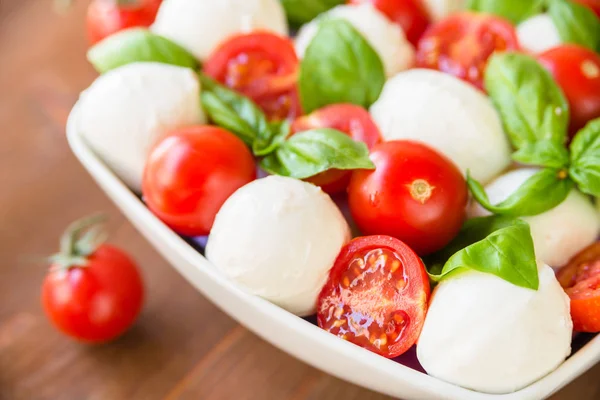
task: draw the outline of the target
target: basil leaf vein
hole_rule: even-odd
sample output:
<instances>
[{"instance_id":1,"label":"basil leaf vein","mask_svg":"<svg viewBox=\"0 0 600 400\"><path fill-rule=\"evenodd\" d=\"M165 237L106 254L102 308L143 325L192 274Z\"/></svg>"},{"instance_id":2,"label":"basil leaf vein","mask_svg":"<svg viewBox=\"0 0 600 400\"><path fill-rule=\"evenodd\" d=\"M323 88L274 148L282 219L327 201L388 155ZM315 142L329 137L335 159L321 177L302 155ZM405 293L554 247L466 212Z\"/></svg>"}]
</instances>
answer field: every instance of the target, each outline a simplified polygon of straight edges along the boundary
<instances>
[{"instance_id":1,"label":"basil leaf vein","mask_svg":"<svg viewBox=\"0 0 600 400\"><path fill-rule=\"evenodd\" d=\"M518 149L530 143L545 139L561 144L565 144L569 117L569 112L567 100L549 72L544 69L534 58L523 54L511 53L501 53L492 56L486 69L485 76L485 87L500 115L506 132L514 147Z\"/></svg>"},{"instance_id":2,"label":"basil leaf vein","mask_svg":"<svg viewBox=\"0 0 600 400\"><path fill-rule=\"evenodd\" d=\"M345 134L334 129L322 128L298 133L292 136L284 142L272 153L263 158L260 164L261 168L270 173L301 179L308 178L330 169L350 170L355 169L375 169L374 165L369 158L369 152L367 146L363 142L355 141Z\"/></svg>"},{"instance_id":3,"label":"basil leaf vein","mask_svg":"<svg viewBox=\"0 0 600 400\"><path fill-rule=\"evenodd\" d=\"M594 51L600 51L600 20L591 10L584 6L571 1L563 0L549 0L548 12L553 22L556 27L563 42L577 44L588 48Z\"/></svg>"},{"instance_id":4,"label":"basil leaf vein","mask_svg":"<svg viewBox=\"0 0 600 400\"><path fill-rule=\"evenodd\" d=\"M492 205L483 186L468 174L467 179L468 186L475 199L486 209L495 214L518 216L528 216L540 214L555 207L564 201L574 186L574 182L567 177L560 176L566 171L546 168L541 170L529 178L513 193L503 201L496 205Z\"/></svg>"},{"instance_id":5,"label":"basil leaf vein","mask_svg":"<svg viewBox=\"0 0 600 400\"><path fill-rule=\"evenodd\" d=\"M195 69L199 69L199 63L195 57L182 47L166 38L155 34L146 29L140 28L131 28L116 33L106 38L92 47L87 54L87 58L97 71L102 74L121 66L135 62L157 62Z\"/></svg>"},{"instance_id":6,"label":"basil leaf vein","mask_svg":"<svg viewBox=\"0 0 600 400\"><path fill-rule=\"evenodd\" d=\"M570 147L571 151L571 166L569 170L569 174L573 180L577 183L580 190L585 193L598 197L600 197L600 118L591 121L582 129L577 133L572 142Z\"/></svg>"},{"instance_id":7,"label":"basil leaf vein","mask_svg":"<svg viewBox=\"0 0 600 400\"><path fill-rule=\"evenodd\" d=\"M367 108L376 101L380 94L386 79L383 64L378 54L354 27L347 21L340 19L323 18L319 23L318 31L307 48L303 59L300 64L299 87L301 101L304 112L309 113L325 105L337 103L352 103Z\"/></svg>"},{"instance_id":8,"label":"basil leaf vein","mask_svg":"<svg viewBox=\"0 0 600 400\"><path fill-rule=\"evenodd\" d=\"M495 275L515 285L530 289L537 290L539 286L539 280L533 242L529 226L525 221L518 219L500 219L493 217L478 218L467 222L459 235L463 235L470 241L484 233L486 237L466 246L452 255L445 263L440 274L434 275L430 274L431 279L438 282L448 278L454 274L467 270L472 270ZM494 230L488 234L490 229Z\"/></svg>"}]
</instances>

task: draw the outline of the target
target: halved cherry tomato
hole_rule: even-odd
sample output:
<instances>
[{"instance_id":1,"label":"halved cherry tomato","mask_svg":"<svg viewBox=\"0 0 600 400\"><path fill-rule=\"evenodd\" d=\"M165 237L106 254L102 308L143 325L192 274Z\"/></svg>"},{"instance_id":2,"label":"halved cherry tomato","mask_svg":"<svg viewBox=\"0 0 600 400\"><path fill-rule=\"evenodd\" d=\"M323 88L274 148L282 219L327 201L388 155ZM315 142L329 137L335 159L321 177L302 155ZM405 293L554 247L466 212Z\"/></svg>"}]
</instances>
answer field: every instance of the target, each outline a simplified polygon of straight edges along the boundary
<instances>
[{"instance_id":1,"label":"halved cherry tomato","mask_svg":"<svg viewBox=\"0 0 600 400\"><path fill-rule=\"evenodd\" d=\"M349 0L349 4L358 4L368 2L372 3L376 8L384 14L392 21L398 24L403 30L408 40L416 47L419 40L427 28L430 22L430 18L428 13L421 0Z\"/></svg>"},{"instance_id":2,"label":"halved cherry tomato","mask_svg":"<svg viewBox=\"0 0 600 400\"><path fill-rule=\"evenodd\" d=\"M357 141L361 141L365 143L369 149L381 141L380 132L367 111L361 107L351 104L336 104L327 106L315 111L309 115L298 118L292 125L291 129L292 134L316 128L333 128L345 133L353 139ZM306 180L320 187L327 193L332 194L344 191L347 187L350 180L351 171L335 170L329 170L310 178Z\"/></svg>"},{"instance_id":3,"label":"halved cherry tomato","mask_svg":"<svg viewBox=\"0 0 600 400\"><path fill-rule=\"evenodd\" d=\"M548 69L562 89L569 103L570 109L570 123L569 130L571 137L591 120L600 117L600 56L587 48L575 45L563 45L551 49L538 56L539 62Z\"/></svg>"},{"instance_id":4,"label":"halved cherry tomato","mask_svg":"<svg viewBox=\"0 0 600 400\"><path fill-rule=\"evenodd\" d=\"M124 29L134 27L147 27L151 25L155 19L162 0L93 0L88 7L86 24L90 44L94 44L112 34Z\"/></svg>"},{"instance_id":5,"label":"halved cherry tomato","mask_svg":"<svg viewBox=\"0 0 600 400\"><path fill-rule=\"evenodd\" d=\"M600 332L600 242L596 242L582 251L572 259L571 259L567 265L558 271L557 277L561 285L569 296L571 300L571 316L573 320L575 330L581 332Z\"/></svg>"},{"instance_id":6,"label":"halved cherry tomato","mask_svg":"<svg viewBox=\"0 0 600 400\"><path fill-rule=\"evenodd\" d=\"M324 330L364 348L388 358L399 356L415 344L420 334L425 319L430 291L429 280L424 265L416 253L400 240L387 236L368 236L354 239L342 249L330 272L329 279L319 295L317 310L318 325Z\"/></svg>"},{"instance_id":7,"label":"halved cherry tomato","mask_svg":"<svg viewBox=\"0 0 600 400\"><path fill-rule=\"evenodd\" d=\"M471 83L482 90L483 86L483 76L489 57L495 52L519 49L515 28L509 22L497 17L483 13L464 12L453 14L431 26L425 33L419 43L417 51L417 67L436 69L455 76Z\"/></svg>"},{"instance_id":8,"label":"halved cherry tomato","mask_svg":"<svg viewBox=\"0 0 600 400\"><path fill-rule=\"evenodd\" d=\"M183 235L194 236L208 235L212 226L217 212L229 196L239 188L256 178L256 169L253 157L243 141L227 130L211 126L194 126L175 131L157 143L150 153L144 172L142 187L143 198L150 210L175 231Z\"/></svg>"},{"instance_id":9,"label":"halved cherry tomato","mask_svg":"<svg viewBox=\"0 0 600 400\"><path fill-rule=\"evenodd\" d=\"M294 118L301 114L300 104L297 92L297 80L299 64L292 41L288 38L267 32L252 32L252 33L233 36L219 46L204 64L204 72L213 78L231 88L251 98L263 109L271 119L277 119Z\"/></svg>"},{"instance_id":10,"label":"halved cherry tomato","mask_svg":"<svg viewBox=\"0 0 600 400\"><path fill-rule=\"evenodd\" d=\"M93 343L109 341L121 335L132 325L139 314L143 303L144 291L142 280L137 265L125 252L113 246L106 244L93 235L91 229L100 220L96 217L89 217L74 223L67 231L61 241L61 252L53 257L54 261L43 283L41 300L46 314L53 324L63 333L81 341Z\"/></svg>"},{"instance_id":11,"label":"halved cherry tomato","mask_svg":"<svg viewBox=\"0 0 600 400\"><path fill-rule=\"evenodd\" d=\"M354 170L348 190L348 197L351 214L363 234L381 234L393 236L403 241L420 255L426 255L442 248L452 240L459 231L464 221L468 195L466 182L460 171L452 161L424 144L406 140L382 142L373 148L370 157L377 169L373 170Z\"/></svg>"},{"instance_id":12,"label":"halved cherry tomato","mask_svg":"<svg viewBox=\"0 0 600 400\"><path fill-rule=\"evenodd\" d=\"M579 3L588 7L589 8L600 18L600 0L572 0L575 2Z\"/></svg>"}]
</instances>

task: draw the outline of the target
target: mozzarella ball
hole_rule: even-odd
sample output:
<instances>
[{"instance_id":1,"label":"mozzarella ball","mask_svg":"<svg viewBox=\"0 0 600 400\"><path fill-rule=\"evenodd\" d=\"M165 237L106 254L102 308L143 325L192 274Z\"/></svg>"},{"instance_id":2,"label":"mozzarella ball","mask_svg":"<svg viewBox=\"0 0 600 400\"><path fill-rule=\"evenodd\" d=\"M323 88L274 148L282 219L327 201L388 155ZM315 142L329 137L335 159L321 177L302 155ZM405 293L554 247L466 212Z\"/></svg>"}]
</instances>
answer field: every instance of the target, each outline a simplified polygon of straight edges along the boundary
<instances>
[{"instance_id":1,"label":"mozzarella ball","mask_svg":"<svg viewBox=\"0 0 600 400\"><path fill-rule=\"evenodd\" d=\"M554 47L559 46L562 42L558 31L551 17L547 14L541 14L532 17L520 23L517 27L517 36L522 49L534 53L540 53Z\"/></svg>"},{"instance_id":2,"label":"mozzarella ball","mask_svg":"<svg viewBox=\"0 0 600 400\"><path fill-rule=\"evenodd\" d=\"M378 54L384 66L386 76L390 77L413 66L415 59L415 50L406 38L401 28L392 22L369 3L364 3L359 5L342 5L335 7L304 26L299 31L295 41L296 52L301 59L304 55L306 50L317 33L322 20L328 18L339 18L348 21L364 38Z\"/></svg>"},{"instance_id":3,"label":"mozzarella ball","mask_svg":"<svg viewBox=\"0 0 600 400\"><path fill-rule=\"evenodd\" d=\"M591 200L574 188L566 199L556 207L546 212L533 216L521 218L529 223L534 244L537 259L555 268L563 266L575 255L581 250L594 242L600 233L600 217ZM531 176L539 170L535 168L524 168L511 171L499 177L484 188L492 204L497 204L504 200L513 193ZM470 217L490 215L490 213L473 200L469 213Z\"/></svg>"},{"instance_id":4,"label":"mozzarella ball","mask_svg":"<svg viewBox=\"0 0 600 400\"><path fill-rule=\"evenodd\" d=\"M110 71L97 78L90 87L81 94L78 105L76 125L78 130L90 146L117 175L134 191L140 192L144 166L151 147L172 129L187 125L204 123L206 119L200 104L200 85L195 73L191 69L158 63L133 63Z\"/></svg>"},{"instance_id":5,"label":"mozzarella ball","mask_svg":"<svg viewBox=\"0 0 600 400\"><path fill-rule=\"evenodd\" d=\"M503 130L500 119L490 100L482 93L467 83L447 74L438 71L425 69L413 69L399 74L386 82L380 97L372 106L370 111L374 120L378 126L384 140L393 140L408 139L422 142L441 152L455 162L464 175L469 168L473 177L482 182L488 182L503 171L511 162L511 147Z\"/></svg>"},{"instance_id":6,"label":"mozzarella ball","mask_svg":"<svg viewBox=\"0 0 600 400\"><path fill-rule=\"evenodd\" d=\"M288 29L284 11L279 0L165 0L160 7L155 21L151 28L154 33L161 35L177 43L189 51L202 61L206 60L216 48L220 44L231 36L238 33L245 33L255 30L266 30L282 35L287 35Z\"/></svg>"},{"instance_id":7,"label":"mozzarella ball","mask_svg":"<svg viewBox=\"0 0 600 400\"><path fill-rule=\"evenodd\" d=\"M350 238L349 227L343 216L329 196L312 184L286 177L270 176L250 183L236 191L224 204L217 215L206 248L206 257L223 273L250 293L262 297L295 314L305 316L314 313L318 296L328 277L328 273L341 249Z\"/></svg>"},{"instance_id":8,"label":"mozzarella ball","mask_svg":"<svg viewBox=\"0 0 600 400\"><path fill-rule=\"evenodd\" d=\"M462 10L466 0L422 0L424 5L426 6L433 21L437 21L444 18L449 15L455 12Z\"/></svg>"},{"instance_id":9,"label":"mozzarella ball","mask_svg":"<svg viewBox=\"0 0 600 400\"><path fill-rule=\"evenodd\" d=\"M553 370L570 354L572 327L569 307L570 301L556 279L553 270L544 264L538 264L540 288L536 291L516 286L494 275L475 271L461 273L440 283L434 290L422 332L417 345L417 357L428 374L448 382L481 392L498 394L516 391L532 383Z\"/></svg>"}]
</instances>

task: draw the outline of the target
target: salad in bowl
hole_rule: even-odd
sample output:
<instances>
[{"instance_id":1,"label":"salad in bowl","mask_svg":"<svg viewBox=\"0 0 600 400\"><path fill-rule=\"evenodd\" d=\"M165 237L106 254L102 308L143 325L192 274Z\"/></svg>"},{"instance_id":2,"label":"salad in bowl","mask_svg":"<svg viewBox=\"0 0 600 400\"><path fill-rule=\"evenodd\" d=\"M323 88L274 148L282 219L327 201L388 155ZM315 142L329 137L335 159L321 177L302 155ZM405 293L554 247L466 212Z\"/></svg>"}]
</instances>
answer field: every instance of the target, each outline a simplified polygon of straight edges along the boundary
<instances>
[{"instance_id":1,"label":"salad in bowl","mask_svg":"<svg viewBox=\"0 0 600 400\"><path fill-rule=\"evenodd\" d=\"M100 75L81 95L68 123L69 138L75 154L132 221L192 283L232 316L283 349L327 371L385 393L410 398L533 398L547 396L600 359L600 344L595 335L600 329L600 213L596 204L600 189L600 23L594 6L566 0L520 1L352 0L346 3L334 0L164 0L150 26L128 27L95 40L87 56ZM377 376L386 367L394 373Z\"/></svg>"}]
</instances>

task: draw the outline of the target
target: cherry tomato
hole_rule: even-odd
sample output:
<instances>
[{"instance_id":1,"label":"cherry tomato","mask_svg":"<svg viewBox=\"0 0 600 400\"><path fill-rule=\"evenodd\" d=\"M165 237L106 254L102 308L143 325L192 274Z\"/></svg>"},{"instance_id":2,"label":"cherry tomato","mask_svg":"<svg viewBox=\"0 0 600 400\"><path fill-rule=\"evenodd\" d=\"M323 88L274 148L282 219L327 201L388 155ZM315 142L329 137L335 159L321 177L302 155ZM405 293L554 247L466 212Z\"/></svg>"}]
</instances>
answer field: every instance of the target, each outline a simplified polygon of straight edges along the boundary
<instances>
[{"instance_id":1,"label":"cherry tomato","mask_svg":"<svg viewBox=\"0 0 600 400\"><path fill-rule=\"evenodd\" d=\"M253 156L242 141L229 131L214 126L194 126L175 131L159 142L151 152L146 165L142 186L143 198L150 210L175 231L183 235L194 236L201 236L209 233L218 211L227 198L240 187L256 179L256 170Z\"/></svg>"},{"instance_id":2,"label":"cherry tomato","mask_svg":"<svg viewBox=\"0 0 600 400\"><path fill-rule=\"evenodd\" d=\"M539 60L551 73L562 89L569 103L570 109L570 123L569 130L571 137L590 120L600 117L600 56L591 50L575 45L563 45L551 49L539 55Z\"/></svg>"},{"instance_id":3,"label":"cherry tomato","mask_svg":"<svg viewBox=\"0 0 600 400\"><path fill-rule=\"evenodd\" d=\"M422 37L417 48L417 67L435 69L450 74L471 83L482 90L483 87L483 76L489 57L495 52L519 49L515 28L509 22L495 16L470 12L453 14L431 26Z\"/></svg>"},{"instance_id":4,"label":"cherry tomato","mask_svg":"<svg viewBox=\"0 0 600 400\"><path fill-rule=\"evenodd\" d=\"M594 12L599 19L600 17L600 0L573 0L574 2L579 3L586 6Z\"/></svg>"},{"instance_id":5,"label":"cherry tomato","mask_svg":"<svg viewBox=\"0 0 600 400\"><path fill-rule=\"evenodd\" d=\"M87 16L87 27L88 37L90 44L95 44L110 35L124 29L134 27L149 27L154 21L162 0L93 0L88 7Z\"/></svg>"},{"instance_id":6,"label":"cherry tomato","mask_svg":"<svg viewBox=\"0 0 600 400\"><path fill-rule=\"evenodd\" d=\"M561 285L569 296L571 300L571 316L573 320L575 330L582 332L600 332L600 242L596 242L585 249L569 261L567 265L558 271L557 277Z\"/></svg>"},{"instance_id":7,"label":"cherry tomato","mask_svg":"<svg viewBox=\"0 0 600 400\"><path fill-rule=\"evenodd\" d=\"M271 119L277 119L294 118L301 114L296 85L299 67L299 62L292 42L289 38L266 32L254 32L234 36L220 45L209 58L204 65L204 72L213 78L231 88L251 98L263 109Z\"/></svg>"},{"instance_id":8,"label":"cherry tomato","mask_svg":"<svg viewBox=\"0 0 600 400\"><path fill-rule=\"evenodd\" d=\"M403 30L408 40L416 47L419 40L430 23L430 18L428 13L421 0L349 0L349 4L358 4L368 2L372 3L376 8L384 14L392 21L398 24Z\"/></svg>"},{"instance_id":9,"label":"cherry tomato","mask_svg":"<svg viewBox=\"0 0 600 400\"><path fill-rule=\"evenodd\" d=\"M342 249L318 298L317 313L318 325L324 330L364 348L388 358L399 356L416 343L424 322L430 293L429 279L422 261L413 250L399 240L388 236L368 236L354 239Z\"/></svg>"},{"instance_id":10,"label":"cherry tomato","mask_svg":"<svg viewBox=\"0 0 600 400\"><path fill-rule=\"evenodd\" d=\"M92 343L109 341L123 334L133 323L141 310L144 294L143 284L137 266L123 251L110 245L95 243L82 235L83 230L98 222L93 218L76 222L68 231L62 241L61 252L54 257L55 261L43 283L41 299L45 312L53 324L62 332L76 339Z\"/></svg>"},{"instance_id":11,"label":"cherry tomato","mask_svg":"<svg viewBox=\"0 0 600 400\"><path fill-rule=\"evenodd\" d=\"M400 239L422 256L441 249L453 239L459 231L464 221L468 195L466 182L458 168L452 161L424 144L406 140L382 142L373 148L370 157L377 169L373 170L354 170L348 190L350 211L361 232L369 235L378 234L389 235Z\"/></svg>"},{"instance_id":12,"label":"cherry tomato","mask_svg":"<svg viewBox=\"0 0 600 400\"><path fill-rule=\"evenodd\" d=\"M351 104L337 104L327 106L315 111L309 115L298 118L292 125L291 130L293 134L304 131L317 128L333 128L345 133L353 139L359 141L363 141L369 149L381 141L380 132L367 111L361 107ZM340 192L346 189L350 180L351 171L335 170L329 170L308 179L307 181L319 186L326 192L332 194Z\"/></svg>"}]
</instances>

